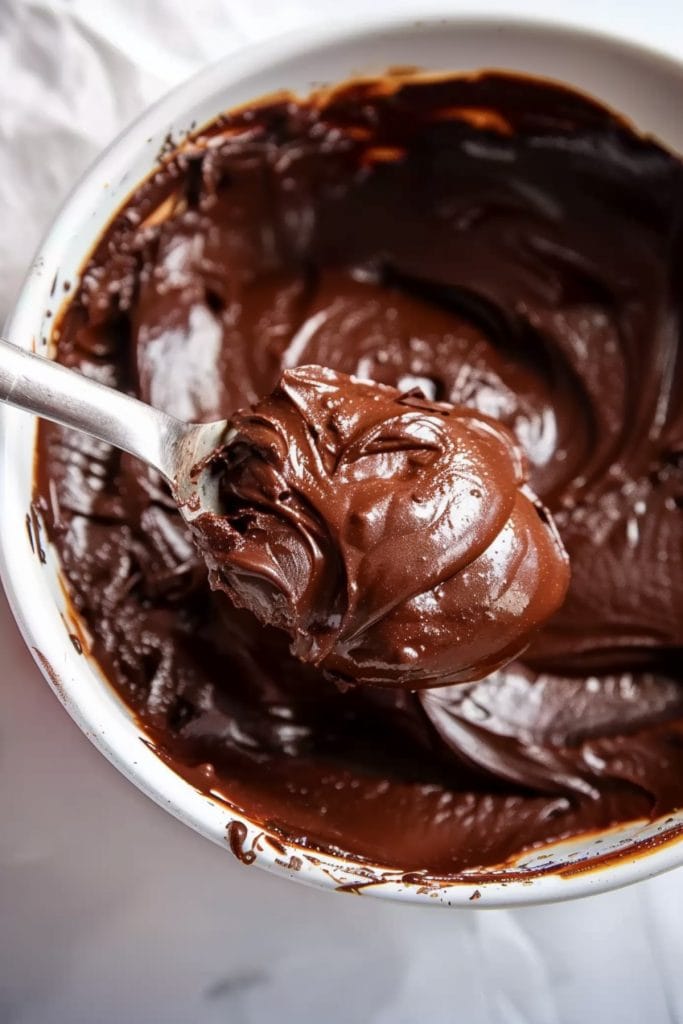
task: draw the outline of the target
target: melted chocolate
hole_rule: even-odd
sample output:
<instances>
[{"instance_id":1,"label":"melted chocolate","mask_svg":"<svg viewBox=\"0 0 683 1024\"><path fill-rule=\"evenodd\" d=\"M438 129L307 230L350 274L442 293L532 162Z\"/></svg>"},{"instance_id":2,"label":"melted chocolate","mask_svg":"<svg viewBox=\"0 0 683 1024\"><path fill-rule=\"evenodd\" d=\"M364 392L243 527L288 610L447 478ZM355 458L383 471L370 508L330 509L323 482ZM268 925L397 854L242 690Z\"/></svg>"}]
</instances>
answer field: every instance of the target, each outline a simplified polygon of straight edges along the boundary
<instances>
[{"instance_id":1,"label":"melted chocolate","mask_svg":"<svg viewBox=\"0 0 683 1024\"><path fill-rule=\"evenodd\" d=\"M418 389L405 393L316 365L285 371L272 394L231 417L229 440L204 467L217 476L220 509L194 519L191 529L207 564L211 586L226 592L236 606L249 609L261 622L287 631L295 657L315 665L342 685L357 683L418 688L460 683L482 678L522 653L535 629L560 607L570 577L567 557L548 513L525 485L528 473L523 451L509 429L471 409L427 401Z\"/></svg>"},{"instance_id":2,"label":"melted chocolate","mask_svg":"<svg viewBox=\"0 0 683 1024\"><path fill-rule=\"evenodd\" d=\"M127 203L94 251L60 326L58 358L188 420L225 417L271 391L284 369L312 362L470 408L508 424L527 453L533 487L554 515L573 567L568 597L519 662L476 683L416 693L359 687L343 694L318 670L291 657L287 637L209 590L205 569L163 485L153 472L106 446L51 426L41 427L37 495L77 608L93 636L93 653L174 767L201 788L217 790L272 829L305 845L346 851L376 863L443 874L501 861L528 846L683 806L683 349L680 343L683 178L681 161L603 107L560 86L498 74L462 78L357 82L306 102L284 97L223 117L182 148Z\"/></svg>"}]
</instances>

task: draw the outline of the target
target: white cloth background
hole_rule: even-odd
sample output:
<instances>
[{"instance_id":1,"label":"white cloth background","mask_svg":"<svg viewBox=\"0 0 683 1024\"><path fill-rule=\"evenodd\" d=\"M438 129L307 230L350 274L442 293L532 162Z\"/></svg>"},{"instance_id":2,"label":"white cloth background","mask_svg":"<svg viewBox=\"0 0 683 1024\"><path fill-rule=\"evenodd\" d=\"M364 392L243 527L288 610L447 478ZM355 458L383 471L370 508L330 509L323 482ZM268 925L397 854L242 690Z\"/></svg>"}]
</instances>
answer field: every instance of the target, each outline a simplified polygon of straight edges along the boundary
<instances>
[{"instance_id":1,"label":"white cloth background","mask_svg":"<svg viewBox=\"0 0 683 1024\"><path fill-rule=\"evenodd\" d=\"M170 818L123 780L76 729L39 676L0 596L0 1024L254 1024L275 1019L285 1024L565 1024L670 1024L683 1021L683 928L678 910L683 896L683 870L629 889L578 903L513 911L463 912L418 908L314 891L242 866ZM144 105L207 61L263 37L318 19L352 15L360 0L127 0L0 0L0 320L4 318L41 234L66 191L92 158ZM616 32L683 56L683 4L676 0L573 0L572 6L536 0L453 3L450 10L529 12ZM424 11L418 0L374 0L373 9Z\"/></svg>"}]
</instances>

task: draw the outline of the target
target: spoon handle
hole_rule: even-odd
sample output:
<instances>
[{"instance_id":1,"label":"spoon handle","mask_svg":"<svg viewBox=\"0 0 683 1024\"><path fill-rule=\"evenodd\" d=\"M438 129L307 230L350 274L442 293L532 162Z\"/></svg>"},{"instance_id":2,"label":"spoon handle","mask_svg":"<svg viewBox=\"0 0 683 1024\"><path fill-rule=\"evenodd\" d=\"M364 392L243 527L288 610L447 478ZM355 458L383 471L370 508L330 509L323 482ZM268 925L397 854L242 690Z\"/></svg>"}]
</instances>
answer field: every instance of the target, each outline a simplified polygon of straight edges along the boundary
<instances>
[{"instance_id":1,"label":"spoon handle","mask_svg":"<svg viewBox=\"0 0 683 1024\"><path fill-rule=\"evenodd\" d=\"M0 338L0 400L64 426L83 431L118 448L122 449L152 465L171 481L175 475L174 457L178 443L187 429L186 424L138 400L88 378L51 360L26 351Z\"/></svg>"}]
</instances>

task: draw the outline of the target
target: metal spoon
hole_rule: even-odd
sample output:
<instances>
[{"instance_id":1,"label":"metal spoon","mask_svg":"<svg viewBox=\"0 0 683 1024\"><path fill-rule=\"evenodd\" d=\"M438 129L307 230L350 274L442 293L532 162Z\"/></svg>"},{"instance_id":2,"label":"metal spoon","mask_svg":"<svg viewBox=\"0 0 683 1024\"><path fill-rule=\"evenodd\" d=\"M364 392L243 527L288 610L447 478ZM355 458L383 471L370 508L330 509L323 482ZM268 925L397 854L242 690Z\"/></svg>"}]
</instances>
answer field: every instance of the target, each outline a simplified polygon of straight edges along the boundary
<instances>
[{"instance_id":1,"label":"metal spoon","mask_svg":"<svg viewBox=\"0 0 683 1024\"><path fill-rule=\"evenodd\" d=\"M159 471L169 484L182 516L189 522L205 511L218 511L218 485L213 475L202 470L203 465L213 451L228 440L229 423L225 420L201 424L183 422L138 400L92 380L49 359L28 352L0 338L0 400L62 425L82 431L129 453L146 462Z\"/></svg>"}]
</instances>

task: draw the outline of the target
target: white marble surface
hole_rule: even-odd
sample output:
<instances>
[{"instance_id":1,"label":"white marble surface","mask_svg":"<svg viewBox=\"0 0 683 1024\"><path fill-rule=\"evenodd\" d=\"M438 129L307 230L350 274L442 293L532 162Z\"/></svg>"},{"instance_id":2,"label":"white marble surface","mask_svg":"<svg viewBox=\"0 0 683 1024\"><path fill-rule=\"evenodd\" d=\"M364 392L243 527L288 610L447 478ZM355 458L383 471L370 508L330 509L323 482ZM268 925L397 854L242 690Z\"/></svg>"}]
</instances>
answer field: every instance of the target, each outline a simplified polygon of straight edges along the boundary
<instances>
[{"instance_id":1,"label":"white marble surface","mask_svg":"<svg viewBox=\"0 0 683 1024\"><path fill-rule=\"evenodd\" d=\"M577 903L512 911L466 912L414 907L319 892L243 867L160 811L113 770L71 723L36 670L0 596L0 1024L250 1024L275 1019L285 1024L447 1024L645 1024L683 1022L683 930L678 909L683 898L683 870L628 889ZM334 0L230 0L74 0L58 3L0 0L0 315L4 316L37 240L69 184L108 139L147 102L209 58L306 20L340 12ZM572 7L526 0L492 4L451 4L451 8L542 12L607 29L683 54L683 6L678 1L574 0ZM420 4L394 0L385 7L415 10Z\"/></svg>"}]
</instances>

